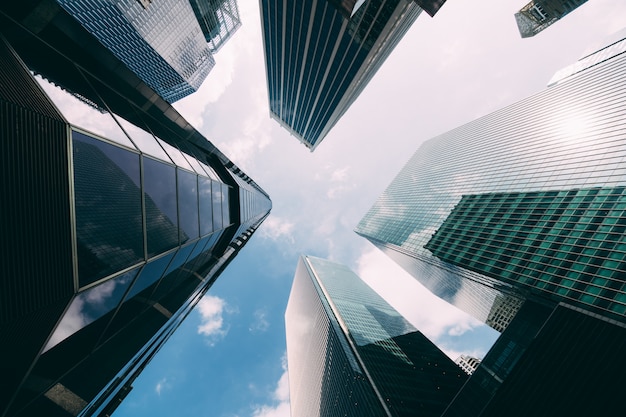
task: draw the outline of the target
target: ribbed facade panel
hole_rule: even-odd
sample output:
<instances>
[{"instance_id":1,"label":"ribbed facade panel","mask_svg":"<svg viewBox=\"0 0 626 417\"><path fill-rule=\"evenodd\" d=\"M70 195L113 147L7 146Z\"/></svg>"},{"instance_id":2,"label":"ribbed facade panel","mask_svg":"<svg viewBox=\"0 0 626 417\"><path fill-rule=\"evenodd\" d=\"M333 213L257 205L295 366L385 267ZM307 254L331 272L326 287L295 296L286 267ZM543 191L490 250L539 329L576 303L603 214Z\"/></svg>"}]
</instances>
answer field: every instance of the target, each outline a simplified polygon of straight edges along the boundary
<instances>
[{"instance_id":1,"label":"ribbed facade panel","mask_svg":"<svg viewBox=\"0 0 626 417\"><path fill-rule=\"evenodd\" d=\"M430 140L423 144L357 226L356 232L405 260L405 268L421 281L427 281L438 274L437 281L477 282L509 294L525 297L527 292L516 280L503 280L500 274L487 275L470 270L463 262L453 264L435 255L426 246L462 201L470 196L486 199L494 193L512 194L578 192L595 188L608 189L626 186L626 55L620 54L563 80L544 91ZM493 300L474 298L475 309L469 312L484 320ZM591 205L577 208L584 211L575 223L575 228L588 224L587 218L597 216L598 207ZM595 249L585 236L568 236L582 251ZM529 225L522 225L517 229L508 231L515 239L533 231ZM497 207L491 205L482 220L476 220L476 227L489 224L489 217L497 212ZM422 268L438 270L429 276L422 276L418 268L406 267L410 263L421 264ZM433 291L439 296L463 308L453 297ZM613 218L621 224L621 214L600 215ZM475 209L468 205L463 211L469 213ZM583 275L561 278L579 280ZM616 296L613 301L621 304L621 298ZM618 249L623 260L626 253ZM478 238L473 244L480 245Z\"/></svg>"},{"instance_id":2,"label":"ribbed facade panel","mask_svg":"<svg viewBox=\"0 0 626 417\"><path fill-rule=\"evenodd\" d=\"M365 3L349 19L341 14L341 10L324 0L307 2L268 0L260 0L270 109L271 115L309 148L314 149L350 106L422 10L413 3L403 0L373 0Z\"/></svg>"},{"instance_id":3,"label":"ribbed facade panel","mask_svg":"<svg viewBox=\"0 0 626 417\"><path fill-rule=\"evenodd\" d=\"M287 347L292 415L321 416L439 416L445 407L467 378L464 372L348 268L342 265L316 258L303 256L298 265L286 312Z\"/></svg>"}]
</instances>

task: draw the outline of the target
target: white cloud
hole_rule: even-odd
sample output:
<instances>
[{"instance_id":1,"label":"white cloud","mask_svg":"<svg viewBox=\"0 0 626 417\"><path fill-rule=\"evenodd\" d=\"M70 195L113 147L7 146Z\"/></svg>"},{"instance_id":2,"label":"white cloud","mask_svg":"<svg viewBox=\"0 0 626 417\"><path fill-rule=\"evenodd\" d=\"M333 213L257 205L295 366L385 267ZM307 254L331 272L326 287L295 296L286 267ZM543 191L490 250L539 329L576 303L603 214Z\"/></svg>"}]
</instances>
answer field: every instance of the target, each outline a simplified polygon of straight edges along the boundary
<instances>
[{"instance_id":1,"label":"white cloud","mask_svg":"<svg viewBox=\"0 0 626 417\"><path fill-rule=\"evenodd\" d=\"M272 215L265 220L260 228L261 235L267 238L274 240L279 240L281 237L292 243L294 239L293 237L294 223L285 220L276 216Z\"/></svg>"},{"instance_id":2,"label":"white cloud","mask_svg":"<svg viewBox=\"0 0 626 417\"><path fill-rule=\"evenodd\" d=\"M290 417L289 385L286 355L284 355L282 361L283 372L278 382L274 391L272 392L271 401L275 405L265 405L255 406L252 416L255 417Z\"/></svg>"},{"instance_id":3,"label":"white cloud","mask_svg":"<svg viewBox=\"0 0 626 417\"><path fill-rule=\"evenodd\" d=\"M160 396L162 391L166 389L170 389L171 385L168 381L166 377L164 377L156 384L155 388L155 392Z\"/></svg>"},{"instance_id":4,"label":"white cloud","mask_svg":"<svg viewBox=\"0 0 626 417\"><path fill-rule=\"evenodd\" d=\"M434 295L424 287L415 279L389 258L377 249L369 249L363 253L357 262L357 274L419 330L435 343L443 335L459 336L482 324L478 320L457 309Z\"/></svg>"},{"instance_id":5,"label":"white cloud","mask_svg":"<svg viewBox=\"0 0 626 417\"><path fill-rule=\"evenodd\" d=\"M196 308L201 318L201 323L197 329L198 334L206 336L211 346L213 346L217 340L221 339L226 335L227 331L224 327L223 313L224 313L226 306L226 302L222 299L218 297L209 295L205 295L196 306Z\"/></svg>"},{"instance_id":6,"label":"white cloud","mask_svg":"<svg viewBox=\"0 0 626 417\"><path fill-rule=\"evenodd\" d=\"M252 323L249 328L250 331L254 333L264 332L268 330L270 326L268 319L268 314L266 309L262 308L255 311L253 315L254 319Z\"/></svg>"}]
</instances>

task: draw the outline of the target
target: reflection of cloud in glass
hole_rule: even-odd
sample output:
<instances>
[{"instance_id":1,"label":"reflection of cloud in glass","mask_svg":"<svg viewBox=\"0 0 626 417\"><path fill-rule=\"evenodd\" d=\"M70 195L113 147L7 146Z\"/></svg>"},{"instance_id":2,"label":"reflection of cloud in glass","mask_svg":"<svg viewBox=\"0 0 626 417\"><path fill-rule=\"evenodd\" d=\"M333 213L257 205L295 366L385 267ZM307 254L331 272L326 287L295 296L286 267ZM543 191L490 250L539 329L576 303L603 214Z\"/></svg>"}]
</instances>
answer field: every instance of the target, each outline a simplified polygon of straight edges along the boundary
<instances>
[{"instance_id":1,"label":"reflection of cloud in glass","mask_svg":"<svg viewBox=\"0 0 626 417\"><path fill-rule=\"evenodd\" d=\"M116 308L134 277L138 270L135 269L91 288L77 295L73 300L58 326L45 347L44 352L50 349L72 335L95 321L109 312Z\"/></svg>"}]
</instances>

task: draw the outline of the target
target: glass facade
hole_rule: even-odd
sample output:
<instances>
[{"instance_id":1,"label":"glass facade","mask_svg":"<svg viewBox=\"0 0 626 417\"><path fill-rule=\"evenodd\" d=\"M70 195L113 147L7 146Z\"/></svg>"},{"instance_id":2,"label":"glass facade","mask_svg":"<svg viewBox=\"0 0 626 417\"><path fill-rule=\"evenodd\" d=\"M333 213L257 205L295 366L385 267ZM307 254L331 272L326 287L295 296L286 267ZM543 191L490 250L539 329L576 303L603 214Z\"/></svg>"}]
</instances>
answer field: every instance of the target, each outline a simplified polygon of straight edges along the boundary
<instances>
[{"instance_id":1,"label":"glass facade","mask_svg":"<svg viewBox=\"0 0 626 417\"><path fill-rule=\"evenodd\" d=\"M0 350L7 353L0 358L0 371L6 383L0 397L0 415L20 416L41 415L70 416L109 415L125 394L134 380L239 251L270 212L272 203L266 193L203 137L183 124L167 125L166 113L144 113L129 102L102 102L104 84L93 83L91 100L75 96L39 78L35 79L4 40L0 44L2 74L11 74L0 78L0 98L9 112L2 117L7 132L13 132L2 141L6 181L14 184L16 214L4 217L3 230L41 236L45 249L32 242L27 256L13 256L2 259L15 280L1 288ZM86 79L82 69L72 64L68 68L80 79ZM133 116L134 125L113 112L116 105L125 116ZM15 103L21 95L12 93L16 88L24 92L25 102ZM198 140L185 148L190 134ZM42 254L32 258L33 249ZM160 128L161 139L153 135ZM42 182L44 189L31 185Z\"/></svg>"},{"instance_id":2,"label":"glass facade","mask_svg":"<svg viewBox=\"0 0 626 417\"><path fill-rule=\"evenodd\" d=\"M191 6L196 16L210 49L213 53L217 52L233 35L241 26L241 22L236 0L190 0Z\"/></svg>"},{"instance_id":3,"label":"glass facade","mask_svg":"<svg viewBox=\"0 0 626 417\"><path fill-rule=\"evenodd\" d=\"M113 2L106 0L56 0L60 5L149 86L170 103L196 91L214 66L215 61L189 2L172 0L149 2L145 5L135 0L124 0Z\"/></svg>"},{"instance_id":4,"label":"glass facade","mask_svg":"<svg viewBox=\"0 0 626 417\"><path fill-rule=\"evenodd\" d=\"M317 258L303 256L298 265L286 312L287 346L292 416L353 416L372 415L413 416L418 409L423 416L439 416L445 407L467 378L463 371L350 270L345 266Z\"/></svg>"},{"instance_id":5,"label":"glass facade","mask_svg":"<svg viewBox=\"0 0 626 417\"><path fill-rule=\"evenodd\" d=\"M618 54L560 80L544 91L430 140L422 145L356 227L356 232L381 248L437 295L485 321L499 297L537 297L545 302L565 300L625 322L623 267L620 262L626 257L622 227L624 220L622 189L626 184L626 83L620 73L626 69L626 56Z\"/></svg>"},{"instance_id":6,"label":"glass facade","mask_svg":"<svg viewBox=\"0 0 626 417\"><path fill-rule=\"evenodd\" d=\"M262 25L269 99L270 115L299 140L313 151L354 101L422 10L410 0L372 0L361 5L349 20L330 2L322 0L304 2L296 1L261 0Z\"/></svg>"}]
</instances>

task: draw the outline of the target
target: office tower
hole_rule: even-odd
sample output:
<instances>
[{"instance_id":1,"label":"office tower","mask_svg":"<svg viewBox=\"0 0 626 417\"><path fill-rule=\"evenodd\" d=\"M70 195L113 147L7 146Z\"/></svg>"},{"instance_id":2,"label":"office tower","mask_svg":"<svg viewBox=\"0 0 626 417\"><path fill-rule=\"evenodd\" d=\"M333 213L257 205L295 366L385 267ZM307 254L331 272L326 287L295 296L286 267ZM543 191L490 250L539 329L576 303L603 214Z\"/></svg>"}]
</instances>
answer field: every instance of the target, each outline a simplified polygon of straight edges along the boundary
<instances>
[{"instance_id":1,"label":"office tower","mask_svg":"<svg viewBox=\"0 0 626 417\"><path fill-rule=\"evenodd\" d=\"M515 17L521 37L524 38L531 37L542 31L568 14L586 2L588 0L533 0L515 14Z\"/></svg>"},{"instance_id":2,"label":"office tower","mask_svg":"<svg viewBox=\"0 0 626 417\"><path fill-rule=\"evenodd\" d=\"M418 331L346 266L308 256L302 256L299 261L285 315L290 389L291 415L299 416L439 416L467 378L466 374L422 334Z\"/></svg>"},{"instance_id":3,"label":"office tower","mask_svg":"<svg viewBox=\"0 0 626 417\"><path fill-rule=\"evenodd\" d=\"M269 100L270 115L300 141L313 151L352 104L422 10L414 2L406 0L373 0L363 3L316 0L304 2L293 0L284 1L270 0L260 0L262 26Z\"/></svg>"},{"instance_id":4,"label":"office tower","mask_svg":"<svg viewBox=\"0 0 626 417\"><path fill-rule=\"evenodd\" d=\"M531 299L552 306L562 302L622 323L626 322L626 290L623 277L626 255L626 135L623 128L626 118L626 87L620 73L626 66L626 39L622 32L621 40L613 42L557 73L546 90L425 142L405 166L356 227L356 231L380 248L438 296L484 321L499 315L512 317L522 300Z\"/></svg>"},{"instance_id":5,"label":"office tower","mask_svg":"<svg viewBox=\"0 0 626 417\"><path fill-rule=\"evenodd\" d=\"M235 0L189 0L210 49L213 53L217 52L233 35L241 26L241 22L237 4Z\"/></svg>"},{"instance_id":6,"label":"office tower","mask_svg":"<svg viewBox=\"0 0 626 417\"><path fill-rule=\"evenodd\" d=\"M479 365L481 361L480 359L467 355L460 355L455 361L456 364L468 374L470 375L476 370Z\"/></svg>"},{"instance_id":7,"label":"office tower","mask_svg":"<svg viewBox=\"0 0 626 417\"><path fill-rule=\"evenodd\" d=\"M178 113L92 37L65 12L43 13L40 5L8 3L0 5L0 114L2 130L1 154L3 200L1 221L2 275L0 282L0 416L85 416L110 414L132 387L135 378L186 317L268 214L272 203L260 187L182 118ZM30 70L43 76L33 77Z\"/></svg>"},{"instance_id":8,"label":"office tower","mask_svg":"<svg viewBox=\"0 0 626 417\"><path fill-rule=\"evenodd\" d=\"M151 1L124 0L113 2L106 0L89 0L83 1L57 0L58 4L62 7L141 79L168 102L172 103L196 91L214 66L215 61L192 8L188 1L167 0Z\"/></svg>"}]
</instances>

